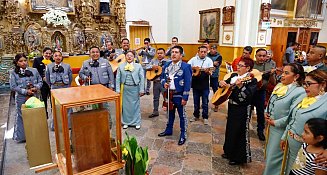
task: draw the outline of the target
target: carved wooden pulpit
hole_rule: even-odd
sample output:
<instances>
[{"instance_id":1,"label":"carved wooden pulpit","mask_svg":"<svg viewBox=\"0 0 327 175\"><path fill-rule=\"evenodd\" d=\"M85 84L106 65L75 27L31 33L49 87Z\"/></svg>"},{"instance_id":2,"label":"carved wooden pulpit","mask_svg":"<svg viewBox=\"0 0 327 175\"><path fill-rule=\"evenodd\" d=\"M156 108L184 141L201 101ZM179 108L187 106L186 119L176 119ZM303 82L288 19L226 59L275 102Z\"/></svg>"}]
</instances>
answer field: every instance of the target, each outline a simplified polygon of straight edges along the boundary
<instances>
[{"instance_id":1,"label":"carved wooden pulpit","mask_svg":"<svg viewBox=\"0 0 327 175\"><path fill-rule=\"evenodd\" d=\"M119 144L122 143L121 128L120 99L120 95L113 91L101 85L85 86L51 90L51 98L54 121L56 144L56 161L61 174L116 174L124 165ZM84 110L78 112L71 109L75 108L84 108ZM114 108L110 110L111 112L115 110L115 113L109 114L109 106Z\"/></svg>"}]
</instances>

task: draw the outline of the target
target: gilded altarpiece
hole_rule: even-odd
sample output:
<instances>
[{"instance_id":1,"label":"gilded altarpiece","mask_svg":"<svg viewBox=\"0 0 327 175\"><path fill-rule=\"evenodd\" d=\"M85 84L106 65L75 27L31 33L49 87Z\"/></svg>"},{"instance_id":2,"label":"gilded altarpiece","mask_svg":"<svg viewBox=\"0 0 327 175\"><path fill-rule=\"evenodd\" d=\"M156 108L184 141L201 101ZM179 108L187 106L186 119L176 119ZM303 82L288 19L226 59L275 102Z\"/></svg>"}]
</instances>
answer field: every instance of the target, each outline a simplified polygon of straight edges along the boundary
<instances>
[{"instance_id":1,"label":"gilded altarpiece","mask_svg":"<svg viewBox=\"0 0 327 175\"><path fill-rule=\"evenodd\" d=\"M98 0L9 0L0 0L0 33L0 88L8 85L9 75L8 73L9 67L8 63L11 62L15 54L20 53L24 53L27 55L32 52L41 53L44 47L49 47L55 50L60 50L66 55L84 54L92 46L97 46L102 47L105 40L110 40L114 42L115 47L119 47L121 38L126 37L125 0L111 0L109 6L111 11L105 14L100 13L100 4ZM67 28L63 26L55 26L47 24L41 17L51 8L61 10L66 12L71 23Z\"/></svg>"}]
</instances>

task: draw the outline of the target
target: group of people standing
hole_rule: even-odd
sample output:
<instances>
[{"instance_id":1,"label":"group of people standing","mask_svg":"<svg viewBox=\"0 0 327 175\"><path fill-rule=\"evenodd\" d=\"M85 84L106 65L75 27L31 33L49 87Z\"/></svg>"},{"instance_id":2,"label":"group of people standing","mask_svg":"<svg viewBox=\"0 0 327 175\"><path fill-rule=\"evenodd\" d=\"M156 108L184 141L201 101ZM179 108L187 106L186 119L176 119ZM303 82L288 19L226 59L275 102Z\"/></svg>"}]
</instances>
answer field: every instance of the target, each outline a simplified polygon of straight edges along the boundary
<instances>
[{"instance_id":1,"label":"group of people standing","mask_svg":"<svg viewBox=\"0 0 327 175\"><path fill-rule=\"evenodd\" d=\"M327 79L326 66L323 62L326 56L326 48L319 46L313 47L310 51L307 57L309 66L313 67L310 72L305 72L304 68L299 64L293 63L286 64L283 68L276 68L271 60L271 54L264 49L258 49L255 54L256 60L248 59L252 51L252 47L248 46L244 48L243 55L239 58L235 59L232 66L236 66L237 74L233 73L229 79L220 82L220 86L224 87L228 84L235 84L228 102L228 116L225 136L224 153L221 157L229 159L229 164L234 165L250 162L251 158L248 127L251 113L251 106L256 106L257 122L257 133L260 140L266 140L265 152L266 164L264 174L270 175L285 174L314 174L314 172L319 172L326 173L327 170L326 165L326 137L327 127L326 123L327 115L326 105L327 98L326 89ZM242 84L239 80L244 80L244 76L254 76L250 74L253 68L258 70L263 73L259 84L255 78L250 83ZM277 83L270 95L266 97L267 86L273 77ZM265 98L269 99L265 107ZM305 159L305 155L310 155L310 158ZM305 150L300 151L301 145ZM266 137L264 134L264 129L266 132ZM281 71L280 73L276 74L277 71Z\"/></svg>"},{"instance_id":2,"label":"group of people standing","mask_svg":"<svg viewBox=\"0 0 327 175\"><path fill-rule=\"evenodd\" d=\"M140 97L150 92L151 81L146 80L146 71L162 69L162 75L153 79L153 111L150 118L159 116L159 99L164 91L170 92L164 98L169 99L168 118L167 125L164 131L157 136L161 137L172 135L176 109L180 120L180 136L177 145L183 145L187 138L187 120L185 109L191 88L193 93L194 107L193 117L189 118L191 122L199 120L201 107L202 111L203 124L208 125L209 110L208 99L211 86L215 94L218 88L230 88L232 91L228 101L228 109L223 158L228 159L230 165L236 165L251 162L251 157L249 133L249 124L253 107L256 107L257 120L258 126L257 133L260 140L266 140L266 146L265 153L267 162L264 174L294 173L301 174L293 165L301 147L309 154L314 153L321 147L318 158L318 162L324 162L323 166L316 164L311 166L318 170L326 171L326 136L327 98L326 92L327 68L323 63L326 53L326 48L319 46L313 47L307 56L307 60L313 71L305 75L305 71L301 65L293 63L286 64L282 69L278 69L272 59L272 52L268 52L264 49L257 49L255 55L255 61L250 58L253 49L249 46L244 48L242 56L233 61L232 66L234 71L228 79L219 81L219 69L222 62L222 57L217 51L217 45L208 43L198 47L198 53L186 63L181 60L185 54L183 48L178 45L178 37L173 37L171 47L166 50L162 48L156 49L151 47L149 38L144 39L144 47L140 47L138 55L129 46L129 40L125 38L122 41L122 49L113 49L111 41L106 42L107 47L100 50L97 46L89 49L90 59L84 61L79 73L79 78L89 85L101 84L121 94L122 100L122 122L124 130L132 125L137 129L141 129ZM25 103L27 97L35 94L37 90L41 90L42 98L46 104L51 89L71 87L72 73L70 66L62 62L63 58L61 52L54 52L49 48L44 48L43 56L34 60L33 68L27 67L27 58L22 54L17 54L14 60L15 69L10 72L10 88L16 92L16 105L17 115L15 125L14 140L18 142L25 142L24 129L22 125L21 105ZM121 54L125 55L126 61L118 66L117 70L113 70L110 61L114 60ZM266 96L268 83L273 77L278 84L273 88L270 98ZM263 73L260 82L251 70L256 69ZM213 110L218 112L218 106L214 106ZM275 75L278 70L282 72L279 76ZM142 61L137 57L142 56ZM200 72L195 75L196 70Z\"/></svg>"}]
</instances>

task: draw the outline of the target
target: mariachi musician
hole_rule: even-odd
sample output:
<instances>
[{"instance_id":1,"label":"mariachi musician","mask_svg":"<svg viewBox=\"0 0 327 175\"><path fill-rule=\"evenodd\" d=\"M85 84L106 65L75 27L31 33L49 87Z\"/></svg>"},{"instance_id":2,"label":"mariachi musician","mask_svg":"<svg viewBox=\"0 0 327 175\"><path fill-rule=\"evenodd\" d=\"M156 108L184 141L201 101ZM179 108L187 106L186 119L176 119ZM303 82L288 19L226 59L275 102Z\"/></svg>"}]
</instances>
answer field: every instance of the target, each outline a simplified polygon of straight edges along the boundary
<instances>
[{"instance_id":1,"label":"mariachi musician","mask_svg":"<svg viewBox=\"0 0 327 175\"><path fill-rule=\"evenodd\" d=\"M220 88L227 88L229 83L232 87L232 91L229 97L228 106L228 112L226 128L224 147L223 145L224 154L222 154L222 157L228 159L230 165L234 165L246 163L252 162L251 161L250 143L249 132L250 113L251 107L251 101L256 90L257 80L251 72L254 63L252 59L248 58L241 58L240 62L237 65L237 73L232 73L230 77L225 81L223 80L219 82Z\"/></svg>"},{"instance_id":2,"label":"mariachi musician","mask_svg":"<svg viewBox=\"0 0 327 175\"><path fill-rule=\"evenodd\" d=\"M267 84L272 72L273 72L274 68L272 64L266 62L267 53L268 52L264 49L261 48L256 51L256 56L255 54L256 60L253 68L258 70L263 73L262 78L262 82L258 83L257 91L256 92L254 96L254 100L252 101L252 105L256 107L257 121L257 133L259 140L264 141L265 141L264 129L265 127L264 109L265 99Z\"/></svg>"},{"instance_id":3,"label":"mariachi musician","mask_svg":"<svg viewBox=\"0 0 327 175\"><path fill-rule=\"evenodd\" d=\"M106 41L106 45L105 47L103 46L101 51L100 52L100 57L102 57L110 61L112 61L115 55L115 49L113 47L113 42L109 40Z\"/></svg>"},{"instance_id":4,"label":"mariachi musician","mask_svg":"<svg viewBox=\"0 0 327 175\"><path fill-rule=\"evenodd\" d=\"M156 52L156 49L152 47L151 47L150 43L150 39L149 38L145 38L144 41L144 47L138 49L140 49L140 50L138 54L140 56L142 56L142 65L144 72L144 78L146 79L146 70L147 66L151 61L154 57ZM146 80L146 88L145 89L146 95L150 95L150 91L151 83L149 80Z\"/></svg>"},{"instance_id":5,"label":"mariachi musician","mask_svg":"<svg viewBox=\"0 0 327 175\"><path fill-rule=\"evenodd\" d=\"M50 88L48 84L46 83L45 78L45 74L46 66L54 61L51 56L52 56L52 49L48 47L46 47L43 49L43 53L42 57L37 57L39 58L34 59L33 66L33 68L36 68L42 78L43 81L41 89L41 95L43 102L44 100L46 115L48 119L47 105L48 106L47 100L50 95Z\"/></svg>"},{"instance_id":6,"label":"mariachi musician","mask_svg":"<svg viewBox=\"0 0 327 175\"><path fill-rule=\"evenodd\" d=\"M173 105L171 109L170 106L167 110L169 111L168 121L167 126L164 132L157 135L160 137L173 135L173 127L175 116L175 109L177 109L179 115L181 132L179 140L177 145L182 145L185 143L187 134L186 132L187 126L187 121L185 111L185 106L187 103L191 86L192 72L191 66L188 64L183 62L182 59L183 48L180 46L174 46L171 50L171 59L172 61L168 63L164 66L164 70L161 76L161 84L172 94L172 98L169 97L169 99L172 99L172 103Z\"/></svg>"},{"instance_id":7,"label":"mariachi musician","mask_svg":"<svg viewBox=\"0 0 327 175\"><path fill-rule=\"evenodd\" d=\"M160 76L159 76L153 80L153 113L148 117L150 118L152 118L160 115L158 111L160 95L163 91L163 88L160 82ZM159 48L157 51L157 59L152 59L146 70L149 71L151 71L158 70L158 66L163 67L168 60L164 58L165 56L165 51L163 48Z\"/></svg>"},{"instance_id":8,"label":"mariachi musician","mask_svg":"<svg viewBox=\"0 0 327 175\"><path fill-rule=\"evenodd\" d=\"M127 53L127 52L131 51L130 46L130 44L129 39L125 38L124 37L121 41L122 48L120 49L116 49L115 52L114 60L118 58L116 57L118 57L123 54L126 55ZM136 58L136 54L135 57L134 62L139 63L139 61L137 57ZM122 60L125 61L125 60L126 59Z\"/></svg>"},{"instance_id":9,"label":"mariachi musician","mask_svg":"<svg viewBox=\"0 0 327 175\"><path fill-rule=\"evenodd\" d=\"M21 107L26 101L29 97L35 95L36 91L41 89L43 83L41 77L38 72L35 68L28 67L27 57L22 54L17 54L14 59L13 63L14 65L14 69L10 71L10 89L15 92L16 115L15 120L14 128L13 139L16 143L22 143L26 141L25 136Z\"/></svg>"},{"instance_id":10,"label":"mariachi musician","mask_svg":"<svg viewBox=\"0 0 327 175\"><path fill-rule=\"evenodd\" d=\"M54 62L47 65L46 68L45 75L47 84L49 85L51 89L54 89L67 88L71 86L72 79L72 72L71 68L69 64L63 63L63 59L62 54L60 51L54 51L53 56ZM72 111L71 107L68 110L68 118L69 118L68 122L69 128L71 127L71 123L70 114ZM54 125L53 118L51 124L50 128L53 132L54 130Z\"/></svg>"},{"instance_id":11,"label":"mariachi musician","mask_svg":"<svg viewBox=\"0 0 327 175\"><path fill-rule=\"evenodd\" d=\"M203 121L205 125L208 125L208 104L209 100L208 99L210 90L209 87L209 82L210 76L212 72L210 70L213 66L213 62L210 58L206 56L208 51L207 47L205 46L200 46L198 49L198 54L187 62L194 68L200 69L199 75L195 76L192 77L193 98L194 100L194 109L193 116L190 120L190 122L193 122L199 119L200 115L200 98L202 95L202 113Z\"/></svg>"},{"instance_id":12,"label":"mariachi musician","mask_svg":"<svg viewBox=\"0 0 327 175\"><path fill-rule=\"evenodd\" d=\"M84 61L79 73L79 77L83 80L89 85L100 84L104 85L106 87L113 89L114 87L114 75L111 67L108 61L109 60L104 59L100 57L100 51L98 47L94 46L90 48L90 59Z\"/></svg>"}]
</instances>

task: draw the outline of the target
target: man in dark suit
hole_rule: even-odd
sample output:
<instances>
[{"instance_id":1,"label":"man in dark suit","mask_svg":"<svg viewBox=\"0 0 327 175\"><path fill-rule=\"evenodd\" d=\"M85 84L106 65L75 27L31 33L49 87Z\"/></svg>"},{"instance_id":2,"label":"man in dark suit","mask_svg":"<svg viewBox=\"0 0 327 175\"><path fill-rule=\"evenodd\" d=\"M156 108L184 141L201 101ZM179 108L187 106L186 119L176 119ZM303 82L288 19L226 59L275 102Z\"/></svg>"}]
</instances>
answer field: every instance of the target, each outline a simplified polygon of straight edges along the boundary
<instances>
[{"instance_id":1,"label":"man in dark suit","mask_svg":"<svg viewBox=\"0 0 327 175\"><path fill-rule=\"evenodd\" d=\"M52 49L48 47L45 47L43 50L43 56L35 59L34 58L33 67L36 68L42 78L43 82L43 84L41 88L41 92L42 100L44 101L46 112L47 117L48 119L47 104L47 100L50 95L50 88L46 81L45 75L46 65L51 63L53 62L52 55Z\"/></svg>"}]
</instances>

